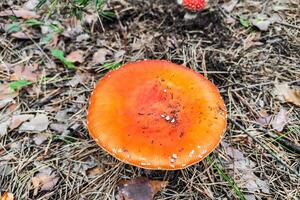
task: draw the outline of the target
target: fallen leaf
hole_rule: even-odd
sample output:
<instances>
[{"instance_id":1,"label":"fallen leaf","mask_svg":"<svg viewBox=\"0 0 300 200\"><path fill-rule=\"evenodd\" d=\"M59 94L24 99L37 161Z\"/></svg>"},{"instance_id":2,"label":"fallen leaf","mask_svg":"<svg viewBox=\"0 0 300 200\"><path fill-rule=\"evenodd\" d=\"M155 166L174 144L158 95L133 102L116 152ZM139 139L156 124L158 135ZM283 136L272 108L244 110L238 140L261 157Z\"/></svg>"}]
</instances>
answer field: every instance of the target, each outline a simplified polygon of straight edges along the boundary
<instances>
[{"instance_id":1,"label":"fallen leaf","mask_svg":"<svg viewBox=\"0 0 300 200\"><path fill-rule=\"evenodd\" d=\"M24 79L32 82L36 82L41 76L41 73L37 71L36 71L30 66L29 66L18 65L14 67L14 73L11 77L10 79L13 80L22 80Z\"/></svg>"},{"instance_id":2,"label":"fallen leaf","mask_svg":"<svg viewBox=\"0 0 300 200\"><path fill-rule=\"evenodd\" d=\"M63 133L67 130L68 126L67 124L52 123L51 125L50 123L50 129L51 129L59 133Z\"/></svg>"},{"instance_id":3,"label":"fallen leaf","mask_svg":"<svg viewBox=\"0 0 300 200\"><path fill-rule=\"evenodd\" d=\"M256 27L260 30L263 31L267 31L269 27L273 22L269 17L263 14L260 14L256 15L255 19L251 19L251 21L252 25Z\"/></svg>"},{"instance_id":4,"label":"fallen leaf","mask_svg":"<svg viewBox=\"0 0 300 200\"><path fill-rule=\"evenodd\" d=\"M0 102L0 109L1 109L12 102L14 102L14 99L12 98L4 98L6 99L1 99Z\"/></svg>"},{"instance_id":5,"label":"fallen leaf","mask_svg":"<svg viewBox=\"0 0 300 200\"><path fill-rule=\"evenodd\" d=\"M85 34L78 35L76 38L76 42L81 42L89 39L91 37L89 35L85 33Z\"/></svg>"},{"instance_id":6,"label":"fallen leaf","mask_svg":"<svg viewBox=\"0 0 300 200\"><path fill-rule=\"evenodd\" d=\"M281 101L284 101L295 104L295 105L300 106L300 90L295 88L291 88L288 84L289 83L277 83L279 84L275 84L275 87L273 91L273 94L278 97Z\"/></svg>"},{"instance_id":7,"label":"fallen leaf","mask_svg":"<svg viewBox=\"0 0 300 200\"><path fill-rule=\"evenodd\" d=\"M251 21L253 25L259 29L259 30L263 31L267 31L270 25L271 25L271 21L268 19L260 20L262 19L256 19Z\"/></svg>"},{"instance_id":8,"label":"fallen leaf","mask_svg":"<svg viewBox=\"0 0 300 200\"><path fill-rule=\"evenodd\" d=\"M270 124L272 120L272 116L270 115L266 115L268 116L258 117L260 118L256 119L256 122L260 124L261 125L266 126L264 125L269 125Z\"/></svg>"},{"instance_id":9,"label":"fallen leaf","mask_svg":"<svg viewBox=\"0 0 300 200\"><path fill-rule=\"evenodd\" d=\"M32 182L34 190L34 196L36 196L39 190L44 191L49 191L54 189L54 188L57 184L59 180L59 176L58 178L56 174L54 174L51 168L46 168L42 170L32 178Z\"/></svg>"},{"instance_id":10,"label":"fallen leaf","mask_svg":"<svg viewBox=\"0 0 300 200\"><path fill-rule=\"evenodd\" d=\"M49 138L48 137L48 136L44 134L36 134L33 138L33 140L36 145L40 145Z\"/></svg>"},{"instance_id":11,"label":"fallen leaf","mask_svg":"<svg viewBox=\"0 0 300 200\"><path fill-rule=\"evenodd\" d=\"M19 18L28 19L36 18L34 19L40 18L40 14L39 16L36 12L27 10L23 8L19 8L21 9L14 10L8 9L10 10L1 11L0 14L1 17L12 16L21 17Z\"/></svg>"},{"instance_id":12,"label":"fallen leaf","mask_svg":"<svg viewBox=\"0 0 300 200\"><path fill-rule=\"evenodd\" d=\"M256 41L260 39L260 33L258 32L259 33L249 34L248 36L244 41L243 45L243 49L246 50L252 47L252 46L261 45L264 43L258 42Z\"/></svg>"},{"instance_id":13,"label":"fallen leaf","mask_svg":"<svg viewBox=\"0 0 300 200\"><path fill-rule=\"evenodd\" d=\"M10 35L11 37L19 39L37 39L41 37L34 35L33 35L29 33L21 32L23 31L17 31L19 32L15 32Z\"/></svg>"},{"instance_id":14,"label":"fallen leaf","mask_svg":"<svg viewBox=\"0 0 300 200\"><path fill-rule=\"evenodd\" d=\"M24 114L20 115L16 115L12 116L12 118L9 126L10 130L12 130L18 127L24 122L28 120L33 118L34 116L35 115L27 114Z\"/></svg>"},{"instance_id":15,"label":"fallen leaf","mask_svg":"<svg viewBox=\"0 0 300 200\"><path fill-rule=\"evenodd\" d=\"M92 64L101 64L105 63L106 59L106 56L112 53L111 52L111 51L108 50L104 48L101 48L97 50L94 54L92 60Z\"/></svg>"},{"instance_id":16,"label":"fallen leaf","mask_svg":"<svg viewBox=\"0 0 300 200\"><path fill-rule=\"evenodd\" d=\"M283 130L285 125L287 124L288 120L288 112L283 108L281 108L279 112L275 116L272 121L271 124L274 129L280 132L281 131Z\"/></svg>"},{"instance_id":17,"label":"fallen leaf","mask_svg":"<svg viewBox=\"0 0 300 200\"><path fill-rule=\"evenodd\" d=\"M5 120L7 121L0 122L0 137L5 136L7 134L7 130L10 122L8 121L10 120Z\"/></svg>"},{"instance_id":18,"label":"fallen leaf","mask_svg":"<svg viewBox=\"0 0 300 200\"><path fill-rule=\"evenodd\" d=\"M9 84L1 84L0 87L0 100L4 100L9 98L13 98L17 96L18 96L18 92L13 90L13 89L10 88Z\"/></svg>"},{"instance_id":19,"label":"fallen leaf","mask_svg":"<svg viewBox=\"0 0 300 200\"><path fill-rule=\"evenodd\" d=\"M77 72L75 76L68 82L68 86L69 85L72 87L76 87L79 83L83 84L87 83L90 79L90 74L88 73L81 72Z\"/></svg>"},{"instance_id":20,"label":"fallen leaf","mask_svg":"<svg viewBox=\"0 0 300 200\"><path fill-rule=\"evenodd\" d=\"M39 2L39 0L28 0L23 6L24 9L29 10L34 10L38 4Z\"/></svg>"},{"instance_id":21,"label":"fallen leaf","mask_svg":"<svg viewBox=\"0 0 300 200\"><path fill-rule=\"evenodd\" d=\"M57 121L65 121L69 118L68 113L68 111L66 110L60 110L56 113L55 118Z\"/></svg>"},{"instance_id":22,"label":"fallen leaf","mask_svg":"<svg viewBox=\"0 0 300 200\"><path fill-rule=\"evenodd\" d=\"M96 166L97 167L90 168L86 170L86 175L89 177L93 177L103 173L104 171L104 169Z\"/></svg>"},{"instance_id":23,"label":"fallen leaf","mask_svg":"<svg viewBox=\"0 0 300 200\"><path fill-rule=\"evenodd\" d=\"M229 169L233 171L237 184L239 187L248 189L251 192L257 192L261 191L266 193L269 194L270 192L269 186L267 181L264 181L254 174L255 170L255 163L251 161L251 160L244 156L244 154L239 150L230 146L230 145L223 141L222 144L224 147L225 151L230 158L232 159L228 165Z\"/></svg>"},{"instance_id":24,"label":"fallen leaf","mask_svg":"<svg viewBox=\"0 0 300 200\"><path fill-rule=\"evenodd\" d=\"M152 200L155 194L161 190L163 188L167 186L168 182L166 181L155 181L149 180L143 177L139 177L131 180L127 180L121 181L118 185L118 194L121 200Z\"/></svg>"},{"instance_id":25,"label":"fallen leaf","mask_svg":"<svg viewBox=\"0 0 300 200\"><path fill-rule=\"evenodd\" d=\"M78 50L71 52L67 57L66 55L66 59L72 62L84 63L82 62L84 62L84 52L80 50Z\"/></svg>"},{"instance_id":26,"label":"fallen leaf","mask_svg":"<svg viewBox=\"0 0 300 200\"><path fill-rule=\"evenodd\" d=\"M48 118L46 114L37 114L35 117L28 122L23 123L20 127L19 130L20 131L43 131L47 129L49 124L49 122Z\"/></svg>"},{"instance_id":27,"label":"fallen leaf","mask_svg":"<svg viewBox=\"0 0 300 200\"><path fill-rule=\"evenodd\" d=\"M6 192L2 195L4 196L0 196L1 200L14 200L14 195L12 193Z\"/></svg>"},{"instance_id":28,"label":"fallen leaf","mask_svg":"<svg viewBox=\"0 0 300 200\"><path fill-rule=\"evenodd\" d=\"M75 17L70 17L65 20L63 24L66 26L62 34L62 35L66 37L73 38L78 35L82 33L83 32L83 28L81 24L81 21L79 20Z\"/></svg>"},{"instance_id":29,"label":"fallen leaf","mask_svg":"<svg viewBox=\"0 0 300 200\"><path fill-rule=\"evenodd\" d=\"M223 4L221 7L227 12L230 13L233 11L238 2L238 0L232 0L228 2Z\"/></svg>"}]
</instances>

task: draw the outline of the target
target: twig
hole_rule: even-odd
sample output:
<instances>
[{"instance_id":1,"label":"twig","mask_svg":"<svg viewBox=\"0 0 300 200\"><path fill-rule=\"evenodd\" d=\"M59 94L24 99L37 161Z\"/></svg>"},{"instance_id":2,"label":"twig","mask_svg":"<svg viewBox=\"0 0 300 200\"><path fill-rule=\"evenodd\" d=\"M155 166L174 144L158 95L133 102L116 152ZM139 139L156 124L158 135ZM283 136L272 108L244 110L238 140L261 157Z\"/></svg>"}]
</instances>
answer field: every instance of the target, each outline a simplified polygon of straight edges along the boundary
<instances>
[{"instance_id":1,"label":"twig","mask_svg":"<svg viewBox=\"0 0 300 200\"><path fill-rule=\"evenodd\" d=\"M268 135L274 139L274 140L287 148L292 151L296 153L300 154L300 147L295 144L291 141L285 138L279 136L271 132L267 129L263 129L264 133Z\"/></svg>"},{"instance_id":2,"label":"twig","mask_svg":"<svg viewBox=\"0 0 300 200\"><path fill-rule=\"evenodd\" d=\"M300 26L294 25L284 22L275 22L281 25L287 26L290 27L295 28L300 30Z\"/></svg>"},{"instance_id":3,"label":"twig","mask_svg":"<svg viewBox=\"0 0 300 200\"><path fill-rule=\"evenodd\" d=\"M253 135L250 132L246 131L246 129L239 123L232 119L230 119L232 122L233 123L238 127L246 134L250 137L258 144L263 148L270 154L279 162L285 167L295 174L297 176L300 178L300 174L294 169L291 167L286 163L279 157L272 152L268 147Z\"/></svg>"}]
</instances>

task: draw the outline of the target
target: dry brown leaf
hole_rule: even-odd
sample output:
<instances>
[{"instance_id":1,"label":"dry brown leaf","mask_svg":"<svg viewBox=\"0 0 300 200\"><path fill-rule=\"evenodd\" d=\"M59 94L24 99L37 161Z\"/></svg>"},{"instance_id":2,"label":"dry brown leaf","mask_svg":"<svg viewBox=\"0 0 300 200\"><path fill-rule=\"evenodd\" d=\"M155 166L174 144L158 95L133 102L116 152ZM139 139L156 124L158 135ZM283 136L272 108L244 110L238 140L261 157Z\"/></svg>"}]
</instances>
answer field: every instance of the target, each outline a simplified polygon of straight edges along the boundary
<instances>
[{"instance_id":1,"label":"dry brown leaf","mask_svg":"<svg viewBox=\"0 0 300 200\"><path fill-rule=\"evenodd\" d=\"M9 98L13 98L17 96L18 96L18 92L17 92L13 90L9 87L9 84L1 84L0 87L0 100L1 100Z\"/></svg>"},{"instance_id":2,"label":"dry brown leaf","mask_svg":"<svg viewBox=\"0 0 300 200\"><path fill-rule=\"evenodd\" d=\"M283 130L285 125L287 124L288 120L288 112L283 108L281 108L279 112L275 116L272 121L271 124L274 129L280 132L281 131Z\"/></svg>"},{"instance_id":3,"label":"dry brown leaf","mask_svg":"<svg viewBox=\"0 0 300 200\"><path fill-rule=\"evenodd\" d=\"M108 50L104 48L101 48L97 50L94 54L92 60L92 64L104 64L106 60L106 56L112 53L111 52L111 51Z\"/></svg>"},{"instance_id":4,"label":"dry brown leaf","mask_svg":"<svg viewBox=\"0 0 300 200\"><path fill-rule=\"evenodd\" d=\"M285 101L291 103L293 103L295 105L300 106L300 90L295 88L291 88L288 84L289 83L277 83L279 84L275 84L275 87L273 91L273 94L278 97L281 101Z\"/></svg>"},{"instance_id":5,"label":"dry brown leaf","mask_svg":"<svg viewBox=\"0 0 300 200\"><path fill-rule=\"evenodd\" d=\"M66 56L66 59L73 62L83 63L84 61L84 52L80 50L77 50L70 53L70 54Z\"/></svg>"},{"instance_id":6,"label":"dry brown leaf","mask_svg":"<svg viewBox=\"0 0 300 200\"><path fill-rule=\"evenodd\" d=\"M0 14L1 17L10 16L14 16L19 17L25 19L30 19L34 18L36 19L40 18L40 14L39 16L36 12L27 10L23 8L21 8L16 10L12 10L8 9L10 10L1 11Z\"/></svg>"},{"instance_id":7,"label":"dry brown leaf","mask_svg":"<svg viewBox=\"0 0 300 200\"><path fill-rule=\"evenodd\" d=\"M27 33L20 31L18 32L17 32L10 34L11 37L19 39L38 39L39 37L35 35L30 34L32 33Z\"/></svg>"},{"instance_id":8,"label":"dry brown leaf","mask_svg":"<svg viewBox=\"0 0 300 200\"><path fill-rule=\"evenodd\" d=\"M272 116L270 115L266 115L268 116L258 117L260 118L256 119L256 122L260 124L261 125L266 126L264 125L269 125L272 120Z\"/></svg>"},{"instance_id":9,"label":"dry brown leaf","mask_svg":"<svg viewBox=\"0 0 300 200\"><path fill-rule=\"evenodd\" d=\"M93 177L103 173L104 171L104 169L96 166L97 167L90 168L86 170L86 173L88 177Z\"/></svg>"},{"instance_id":10,"label":"dry brown leaf","mask_svg":"<svg viewBox=\"0 0 300 200\"><path fill-rule=\"evenodd\" d=\"M24 114L20 115L16 115L12 116L12 118L9 126L10 130L12 130L18 127L24 122L34 117L34 115L28 114Z\"/></svg>"},{"instance_id":11,"label":"dry brown leaf","mask_svg":"<svg viewBox=\"0 0 300 200\"><path fill-rule=\"evenodd\" d=\"M36 145L40 145L45 141L48 139L48 135L43 133L39 133L41 134L36 134L33 138L33 140Z\"/></svg>"},{"instance_id":12,"label":"dry brown leaf","mask_svg":"<svg viewBox=\"0 0 300 200\"><path fill-rule=\"evenodd\" d=\"M65 25L64 32L61 34L66 37L71 38L80 34L83 32L83 28L81 24L81 21L79 20L75 17L70 17L65 20L63 24Z\"/></svg>"},{"instance_id":13,"label":"dry brown leaf","mask_svg":"<svg viewBox=\"0 0 300 200\"><path fill-rule=\"evenodd\" d=\"M223 4L221 7L227 12L230 13L233 11L238 2L238 0L232 0L228 2Z\"/></svg>"},{"instance_id":14,"label":"dry brown leaf","mask_svg":"<svg viewBox=\"0 0 300 200\"><path fill-rule=\"evenodd\" d=\"M163 188L167 186L168 182L166 181L153 181L143 177L139 177L131 180L125 180L120 182L118 186L118 194L121 200L152 200L155 194L161 190Z\"/></svg>"},{"instance_id":15,"label":"dry brown leaf","mask_svg":"<svg viewBox=\"0 0 300 200\"><path fill-rule=\"evenodd\" d=\"M248 36L244 41L243 45L243 49L246 50L252 47L252 46L261 45L264 43L258 42L256 41L260 39L260 32L258 32L253 34L248 35Z\"/></svg>"},{"instance_id":16,"label":"dry brown leaf","mask_svg":"<svg viewBox=\"0 0 300 200\"><path fill-rule=\"evenodd\" d=\"M2 200L14 200L14 195L12 193L6 192L3 194L4 195L0 197L1 199Z\"/></svg>"},{"instance_id":17,"label":"dry brown leaf","mask_svg":"<svg viewBox=\"0 0 300 200\"><path fill-rule=\"evenodd\" d=\"M9 120L6 120L2 122L0 120L0 137L1 137L7 134L7 129L9 125Z\"/></svg>"},{"instance_id":18,"label":"dry brown leaf","mask_svg":"<svg viewBox=\"0 0 300 200\"><path fill-rule=\"evenodd\" d=\"M57 183L58 183L59 177L56 176L58 175L52 174L52 170L48 168L47 168L43 170L42 170L32 178L32 182L34 190L34 195L38 195L37 194L39 190L44 191L46 191L53 190Z\"/></svg>"},{"instance_id":19,"label":"dry brown leaf","mask_svg":"<svg viewBox=\"0 0 300 200\"><path fill-rule=\"evenodd\" d=\"M249 191L253 192L257 191L261 191L268 194L270 193L269 185L267 181L265 180L260 179L260 177L256 176L254 172L255 172L255 163L246 157L244 155L239 149L231 147L229 144L223 141L222 144L224 147L225 151L229 157L230 159L229 158L230 163L228 163L228 169L231 169L232 173L239 176L235 176L236 183L237 183L239 187L248 189Z\"/></svg>"},{"instance_id":20,"label":"dry brown leaf","mask_svg":"<svg viewBox=\"0 0 300 200\"><path fill-rule=\"evenodd\" d=\"M20 127L19 130L20 131L43 131L47 129L49 124L49 122L48 118L46 114L37 114L35 117L28 122L23 123Z\"/></svg>"},{"instance_id":21,"label":"dry brown leaf","mask_svg":"<svg viewBox=\"0 0 300 200\"><path fill-rule=\"evenodd\" d=\"M52 48L56 47L59 41L59 34L53 34L52 39L45 45L45 49L47 47L48 48Z\"/></svg>"},{"instance_id":22,"label":"dry brown leaf","mask_svg":"<svg viewBox=\"0 0 300 200\"><path fill-rule=\"evenodd\" d=\"M31 66L27 66L17 65L14 69L14 73L11 77L10 79L13 80L20 80L25 79L29 81L35 82L36 81L41 77L41 73L37 71L34 71Z\"/></svg>"},{"instance_id":23,"label":"dry brown leaf","mask_svg":"<svg viewBox=\"0 0 300 200\"><path fill-rule=\"evenodd\" d=\"M91 74L84 72L77 72L75 76L68 82L68 86L69 85L73 87L76 87L79 83L83 84L87 83L90 79L91 78Z\"/></svg>"}]
</instances>

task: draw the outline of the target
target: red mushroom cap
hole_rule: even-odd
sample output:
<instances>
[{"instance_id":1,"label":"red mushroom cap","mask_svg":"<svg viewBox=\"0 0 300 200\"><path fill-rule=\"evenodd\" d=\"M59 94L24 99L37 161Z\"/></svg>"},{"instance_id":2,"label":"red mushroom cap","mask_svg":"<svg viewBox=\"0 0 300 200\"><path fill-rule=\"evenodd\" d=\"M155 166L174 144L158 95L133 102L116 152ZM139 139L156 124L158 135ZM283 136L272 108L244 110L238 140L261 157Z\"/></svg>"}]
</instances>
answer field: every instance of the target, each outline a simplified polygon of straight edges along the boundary
<instances>
[{"instance_id":1,"label":"red mushroom cap","mask_svg":"<svg viewBox=\"0 0 300 200\"><path fill-rule=\"evenodd\" d=\"M201 160L216 148L223 136L226 126L226 112L224 103L218 90L211 82L201 75L185 67L167 61L147 60L127 64L105 75L98 83L91 96L88 112L88 125L89 133L100 146L116 158L127 163L147 169L160 169L171 170L184 168Z\"/></svg>"},{"instance_id":2,"label":"red mushroom cap","mask_svg":"<svg viewBox=\"0 0 300 200\"><path fill-rule=\"evenodd\" d=\"M182 0L182 5L187 9L191 11L195 11L194 12L203 10L205 6L205 0Z\"/></svg>"}]
</instances>

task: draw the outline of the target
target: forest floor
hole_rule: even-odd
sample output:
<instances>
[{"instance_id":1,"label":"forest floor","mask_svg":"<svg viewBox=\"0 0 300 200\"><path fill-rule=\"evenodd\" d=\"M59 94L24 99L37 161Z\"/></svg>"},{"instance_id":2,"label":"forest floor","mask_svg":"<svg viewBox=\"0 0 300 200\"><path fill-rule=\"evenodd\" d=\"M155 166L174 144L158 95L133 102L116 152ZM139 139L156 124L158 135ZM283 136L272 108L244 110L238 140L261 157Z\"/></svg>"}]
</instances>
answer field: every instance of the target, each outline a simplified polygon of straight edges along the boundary
<instances>
[{"instance_id":1,"label":"forest floor","mask_svg":"<svg viewBox=\"0 0 300 200\"><path fill-rule=\"evenodd\" d=\"M100 17L91 9L87 9L81 20L68 15L60 3L50 9L47 5L36 11L29 11L35 1L8 0L0 2L0 181L0 193L10 192L18 199L102 199L115 199L117 192L116 185L120 180L143 176L153 180L166 180L169 184L156 195L154 199L250 199L300 199L300 92L296 90L300 85L300 4L298 0L238 1L233 0L227 1L215 0L193 20L184 21L185 10L171 0L110 0L105 8L116 13L115 17L111 19ZM187 66L204 75L218 87L225 101L228 111L228 124L226 134L221 144L208 158L186 169L173 171L153 171L141 169L118 161L99 148L95 142L90 138L87 130L86 117L89 96L97 81L109 71L124 63L144 59L163 59ZM53 14L49 16L49 9Z\"/></svg>"}]
</instances>

